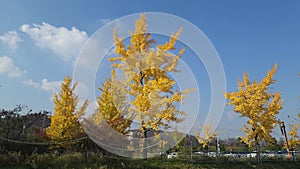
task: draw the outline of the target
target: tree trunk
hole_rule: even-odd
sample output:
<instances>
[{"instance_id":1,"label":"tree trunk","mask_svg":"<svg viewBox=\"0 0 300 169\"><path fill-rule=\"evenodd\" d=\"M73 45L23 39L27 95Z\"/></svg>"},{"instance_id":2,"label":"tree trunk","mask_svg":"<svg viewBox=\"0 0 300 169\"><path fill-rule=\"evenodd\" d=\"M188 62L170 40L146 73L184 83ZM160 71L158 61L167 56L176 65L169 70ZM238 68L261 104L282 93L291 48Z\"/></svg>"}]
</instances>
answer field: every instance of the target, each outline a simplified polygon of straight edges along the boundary
<instances>
[{"instance_id":1,"label":"tree trunk","mask_svg":"<svg viewBox=\"0 0 300 169\"><path fill-rule=\"evenodd\" d=\"M260 145L257 141L256 145L257 157L257 161L260 162L261 161L260 150Z\"/></svg>"},{"instance_id":2,"label":"tree trunk","mask_svg":"<svg viewBox=\"0 0 300 169\"><path fill-rule=\"evenodd\" d=\"M86 137L86 140L84 142L84 149L85 147L84 154L84 162L86 165L87 161L88 147L88 139L90 138Z\"/></svg>"},{"instance_id":3,"label":"tree trunk","mask_svg":"<svg viewBox=\"0 0 300 169\"><path fill-rule=\"evenodd\" d=\"M142 150L143 154L143 158L147 158L147 148L146 150L147 146L147 139L146 141L147 135L147 130L143 125L144 125L144 121L142 120L143 132L143 138L144 138ZM145 87L144 86L144 81L143 83L144 75L142 71L140 71L140 82L141 86ZM142 118L143 119L142 115L141 116L141 120Z\"/></svg>"},{"instance_id":4,"label":"tree trunk","mask_svg":"<svg viewBox=\"0 0 300 169\"><path fill-rule=\"evenodd\" d=\"M261 161L260 152L260 145L258 141L258 136L256 133L255 140L255 145L256 143L255 147L256 145L257 157L257 161L260 162ZM252 129L253 133L255 130L253 127Z\"/></svg>"},{"instance_id":5,"label":"tree trunk","mask_svg":"<svg viewBox=\"0 0 300 169\"><path fill-rule=\"evenodd\" d=\"M143 151L142 149L143 153L143 158L147 158L147 139L146 141L147 137L147 131L145 130L143 130L143 135L144 139L143 144Z\"/></svg>"}]
</instances>

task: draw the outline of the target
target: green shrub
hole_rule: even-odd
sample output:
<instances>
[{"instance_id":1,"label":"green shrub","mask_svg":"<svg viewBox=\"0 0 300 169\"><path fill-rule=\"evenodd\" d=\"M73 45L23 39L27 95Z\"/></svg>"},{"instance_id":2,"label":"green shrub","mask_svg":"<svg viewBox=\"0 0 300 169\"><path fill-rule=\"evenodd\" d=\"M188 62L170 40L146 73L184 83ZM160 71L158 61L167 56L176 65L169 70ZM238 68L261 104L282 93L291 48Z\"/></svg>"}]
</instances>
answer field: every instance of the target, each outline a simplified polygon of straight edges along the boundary
<instances>
[{"instance_id":1,"label":"green shrub","mask_svg":"<svg viewBox=\"0 0 300 169\"><path fill-rule=\"evenodd\" d=\"M0 162L1 160L0 166L3 167L14 166L18 166L22 164L24 160L24 156L20 153L22 152L9 152L6 154L1 154L0 157Z\"/></svg>"}]
</instances>

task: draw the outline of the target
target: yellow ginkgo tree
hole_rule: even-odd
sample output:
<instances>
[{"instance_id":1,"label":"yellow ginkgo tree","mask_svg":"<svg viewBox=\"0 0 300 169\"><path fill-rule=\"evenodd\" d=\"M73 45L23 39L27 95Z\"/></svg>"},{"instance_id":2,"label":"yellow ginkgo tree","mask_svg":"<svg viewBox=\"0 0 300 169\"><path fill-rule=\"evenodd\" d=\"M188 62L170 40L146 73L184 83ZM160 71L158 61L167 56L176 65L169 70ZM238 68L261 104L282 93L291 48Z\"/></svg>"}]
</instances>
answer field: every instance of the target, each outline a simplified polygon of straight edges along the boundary
<instances>
[{"instance_id":1,"label":"yellow ginkgo tree","mask_svg":"<svg viewBox=\"0 0 300 169\"><path fill-rule=\"evenodd\" d=\"M298 146L296 145L300 145L300 137L298 131L299 133L300 125L299 123L300 119L300 112L298 115L298 120L295 121L298 121L292 124L291 125L290 132L288 133L290 137L289 142L288 140L289 146L290 147L284 147L286 148L290 148L292 150L296 150L294 149ZM297 75L300 76L300 73Z\"/></svg>"},{"instance_id":2,"label":"yellow ginkgo tree","mask_svg":"<svg viewBox=\"0 0 300 169\"><path fill-rule=\"evenodd\" d=\"M157 130L159 126L168 127L170 121L181 121L180 115L184 115L185 113L177 109L174 103L178 103L182 101L183 95L189 92L186 90L182 92L178 91L173 91L173 87L176 82L170 77L168 73L173 72L177 72L176 66L184 51L184 49L180 50L178 56L169 52L175 49L175 43L181 31L177 32L176 34L172 34L169 41L162 45L156 45L156 49L151 47L155 42L151 37L149 32L147 32L146 25L146 19L145 15L141 15L140 19L136 21L134 33L131 33L130 43L125 47L123 39L117 36L117 33L116 29L114 33L115 47L116 45L115 51L118 56L109 59L113 64L112 66L124 72L126 76L125 83L128 87L128 91L132 98L131 107L131 111L136 114L135 119L139 120L141 125L140 129L144 132L150 129Z\"/></svg>"},{"instance_id":3,"label":"yellow ginkgo tree","mask_svg":"<svg viewBox=\"0 0 300 169\"><path fill-rule=\"evenodd\" d=\"M64 78L64 82L62 82L60 91L57 95L55 92L53 100L54 102L54 112L53 116L50 116L51 122L50 126L46 130L47 135L53 142L57 143L58 147L65 148L70 148L74 144L78 142L76 140L85 136L83 129L80 124L78 120L78 114L83 114L87 106L88 102L87 100L83 106L76 111L76 107L78 102L78 97L75 93L75 89L77 85L76 82L73 86L71 77L68 76Z\"/></svg>"},{"instance_id":4,"label":"yellow ginkgo tree","mask_svg":"<svg viewBox=\"0 0 300 169\"><path fill-rule=\"evenodd\" d=\"M246 117L248 125L244 125L243 131L246 133L246 137L242 137L241 141L245 142L249 147L255 145L257 150L257 157L260 161L260 153L259 155L260 147L260 143L263 139L268 142L274 142L274 139L271 134L272 131L278 122L277 116L279 112L282 108L282 104L281 95L279 92L271 93L269 90L270 85L274 83L273 77L277 69L277 65L275 64L272 70L270 70L264 78L259 82L255 80L253 83L250 82L247 73L245 73L243 81L239 80L238 83L238 92L225 93L225 97L229 100L228 105L234 105L234 112L239 113L242 117Z\"/></svg>"},{"instance_id":5,"label":"yellow ginkgo tree","mask_svg":"<svg viewBox=\"0 0 300 169\"><path fill-rule=\"evenodd\" d=\"M128 92L131 103L129 109L133 114L135 120L139 122L140 126L139 128L143 137L147 138L147 131L153 130L157 131L161 127L168 130L172 121L176 123L182 121L185 114L186 113L177 108L182 101L183 97L189 93L189 90L178 91L174 90L175 80L170 77L169 73L174 72L178 72L177 66L179 60L184 52L183 48L176 55L171 52L176 50L175 44L181 32L181 30L171 35L169 41L161 45L156 44L155 40L151 39L151 35L147 30L146 19L145 15L143 15L135 22L135 31L130 34L130 40L128 44L125 44L124 40L117 35L117 30L114 31L115 53L119 56L110 58L109 61L113 62L112 67L124 73L125 77L124 82Z\"/></svg>"},{"instance_id":6,"label":"yellow ginkgo tree","mask_svg":"<svg viewBox=\"0 0 300 169\"><path fill-rule=\"evenodd\" d=\"M199 131L195 131L195 136L197 140L202 146L203 148L207 147L208 149L208 143L213 139L217 137L220 131L215 131L215 133L212 126L208 124L209 125L203 125L202 127L201 134Z\"/></svg>"},{"instance_id":7,"label":"yellow ginkgo tree","mask_svg":"<svg viewBox=\"0 0 300 169\"><path fill-rule=\"evenodd\" d=\"M300 117L300 112L298 115L298 119L294 119L298 122L294 122L290 127L290 132L289 130L288 134L290 138L288 141L288 143L289 147L287 147L286 143L285 146L286 149L295 150L298 145L300 145L300 138L299 134L300 124L299 125ZM298 74L299 75L300 77L300 74Z\"/></svg>"},{"instance_id":8,"label":"yellow ginkgo tree","mask_svg":"<svg viewBox=\"0 0 300 169\"><path fill-rule=\"evenodd\" d=\"M122 134L128 134L132 120L132 118L130 117L128 100L126 96L126 88L124 88L124 86L123 81L116 78L115 71L113 70L111 74L111 78L107 78L106 81L99 89L101 91L101 95L97 97L98 108L96 112L91 116L91 120L97 125L101 125L105 121L111 127L118 132Z\"/></svg>"},{"instance_id":9,"label":"yellow ginkgo tree","mask_svg":"<svg viewBox=\"0 0 300 169\"><path fill-rule=\"evenodd\" d=\"M290 137L289 141L288 142L289 147L288 148L286 144L285 143L285 148L291 150L296 150L294 149L298 146L296 145L300 145L300 136L298 135L298 131L300 127L300 124L292 124L291 127L291 129L289 133L288 133Z\"/></svg>"}]
</instances>

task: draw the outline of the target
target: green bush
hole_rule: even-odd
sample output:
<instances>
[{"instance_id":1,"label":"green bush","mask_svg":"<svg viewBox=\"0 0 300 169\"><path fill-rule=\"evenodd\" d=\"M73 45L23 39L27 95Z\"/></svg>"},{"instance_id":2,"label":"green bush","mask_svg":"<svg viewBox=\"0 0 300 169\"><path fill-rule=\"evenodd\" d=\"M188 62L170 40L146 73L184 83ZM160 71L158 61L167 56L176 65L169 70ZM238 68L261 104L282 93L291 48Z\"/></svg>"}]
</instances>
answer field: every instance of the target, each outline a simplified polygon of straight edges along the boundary
<instances>
[{"instance_id":1,"label":"green bush","mask_svg":"<svg viewBox=\"0 0 300 169\"><path fill-rule=\"evenodd\" d=\"M0 157L0 161L1 161L0 166L1 168L5 167L4 168L11 166L18 166L22 165L22 164L24 160L24 156L20 153L22 152L9 152L6 154L1 154Z\"/></svg>"}]
</instances>

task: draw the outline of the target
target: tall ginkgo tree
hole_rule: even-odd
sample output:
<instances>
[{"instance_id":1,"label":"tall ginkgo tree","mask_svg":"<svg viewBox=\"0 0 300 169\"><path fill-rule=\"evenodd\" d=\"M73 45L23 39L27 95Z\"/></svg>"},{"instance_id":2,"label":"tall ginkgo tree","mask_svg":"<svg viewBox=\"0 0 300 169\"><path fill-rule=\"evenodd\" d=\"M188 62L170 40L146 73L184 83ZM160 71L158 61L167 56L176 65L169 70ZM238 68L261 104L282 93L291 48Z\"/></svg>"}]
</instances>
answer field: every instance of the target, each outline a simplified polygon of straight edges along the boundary
<instances>
[{"instance_id":1,"label":"tall ginkgo tree","mask_svg":"<svg viewBox=\"0 0 300 169\"><path fill-rule=\"evenodd\" d=\"M64 78L64 82L62 82L60 92L57 94L56 92L53 99L54 103L54 112L53 116L50 116L51 122L50 126L46 129L46 133L49 138L53 141L57 143L58 147L65 148L70 148L73 144L77 143L77 140L85 135L83 129L80 124L78 120L79 113L83 115L89 101L85 102L83 106L76 111L76 109L78 102L78 97L75 93L75 89L77 85L76 82L73 86L71 77L68 76Z\"/></svg>"},{"instance_id":2,"label":"tall ginkgo tree","mask_svg":"<svg viewBox=\"0 0 300 169\"><path fill-rule=\"evenodd\" d=\"M274 139L271 134L272 131L278 122L277 116L282 106L281 94L278 92L273 93L269 91L270 86L274 83L273 77L277 69L277 65L275 64L272 70L270 70L264 78L259 82L255 80L253 83L250 82L247 73L245 73L243 81L238 81L238 92L225 93L225 97L229 100L228 105L234 105L234 112L239 113L242 117L246 117L248 125L244 125L243 131L246 133L246 137L242 137L241 141L245 142L250 147L255 145L257 150L257 157L260 161L260 153L259 155L260 147L260 142L264 140L268 142L274 142Z\"/></svg>"},{"instance_id":3,"label":"tall ginkgo tree","mask_svg":"<svg viewBox=\"0 0 300 169\"><path fill-rule=\"evenodd\" d=\"M166 129L171 127L171 121L176 123L182 121L185 114L186 113L177 108L182 101L183 97L190 92L190 90L176 91L173 86L177 83L170 77L169 73L174 72L178 72L177 65L184 52L183 48L176 54L172 54L172 51L175 51L175 44L181 32L181 30L171 35L169 41L161 45L156 44L155 40L151 39L151 35L147 30L145 14L141 16L135 23L135 31L131 34L129 43L126 45L122 38L118 37L116 29L114 33L115 51L118 56L108 59L113 62L112 66L125 74L126 79L124 81L131 99L130 110L134 115L135 119L139 122L140 126L139 128L144 138L147 138L147 131L153 130L157 131L161 127Z\"/></svg>"}]
</instances>

